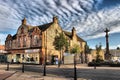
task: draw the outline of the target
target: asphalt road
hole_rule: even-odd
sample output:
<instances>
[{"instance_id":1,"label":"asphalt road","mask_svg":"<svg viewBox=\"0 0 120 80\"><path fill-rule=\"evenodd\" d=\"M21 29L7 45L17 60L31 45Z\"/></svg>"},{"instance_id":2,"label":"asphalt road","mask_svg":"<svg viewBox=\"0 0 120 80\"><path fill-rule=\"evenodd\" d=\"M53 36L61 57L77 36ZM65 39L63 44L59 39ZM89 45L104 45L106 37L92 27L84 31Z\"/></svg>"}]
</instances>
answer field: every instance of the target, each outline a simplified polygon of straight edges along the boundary
<instances>
[{"instance_id":1,"label":"asphalt road","mask_svg":"<svg viewBox=\"0 0 120 80\"><path fill-rule=\"evenodd\" d=\"M100 67L96 69L89 67L82 67L78 66L77 69L77 78L83 78L89 80L120 80L120 68L112 67ZM74 70L72 65L66 65L60 67L62 68L58 68L56 64L55 66L47 66L46 69L47 76L62 76L68 78L73 78L74 76ZM33 72L40 73L41 76L43 73L43 66L41 65L25 65L25 73L26 71L29 72ZM21 71L21 65L12 65L11 67L10 65L10 70Z\"/></svg>"}]
</instances>

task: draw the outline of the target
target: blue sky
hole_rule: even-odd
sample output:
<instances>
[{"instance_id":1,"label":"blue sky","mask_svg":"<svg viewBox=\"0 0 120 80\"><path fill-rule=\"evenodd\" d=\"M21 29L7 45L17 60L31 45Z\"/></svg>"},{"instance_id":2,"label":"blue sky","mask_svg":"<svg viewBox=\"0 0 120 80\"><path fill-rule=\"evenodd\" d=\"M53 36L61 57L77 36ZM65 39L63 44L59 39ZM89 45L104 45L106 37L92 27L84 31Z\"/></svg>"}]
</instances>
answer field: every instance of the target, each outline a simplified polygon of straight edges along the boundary
<instances>
[{"instance_id":1,"label":"blue sky","mask_svg":"<svg viewBox=\"0 0 120 80\"><path fill-rule=\"evenodd\" d=\"M21 21L25 16L27 20L27 24L33 25L40 25L51 22L53 17L54 16L58 16L60 25L64 30L71 31L72 27L75 27L78 35L82 38L86 40L88 44L91 48L95 48L95 44L96 45L100 43L102 44L103 48L105 48L105 35L104 30L107 28L111 29L110 30L109 34L110 34L109 38L110 48L112 49L117 47L120 46L120 36L119 38L120 32L120 0L0 0L0 30L1 44L4 44L5 39L8 34L15 34L18 28L21 24Z\"/></svg>"}]
</instances>

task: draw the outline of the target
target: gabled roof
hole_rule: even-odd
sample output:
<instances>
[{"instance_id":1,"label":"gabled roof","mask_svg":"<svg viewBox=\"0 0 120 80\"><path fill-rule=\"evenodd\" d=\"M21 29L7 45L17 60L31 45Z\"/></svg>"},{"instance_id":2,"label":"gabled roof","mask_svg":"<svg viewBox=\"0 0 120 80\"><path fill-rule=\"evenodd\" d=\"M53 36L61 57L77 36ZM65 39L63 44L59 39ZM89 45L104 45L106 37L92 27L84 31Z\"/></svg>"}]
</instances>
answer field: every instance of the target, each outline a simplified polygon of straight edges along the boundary
<instances>
[{"instance_id":1,"label":"gabled roof","mask_svg":"<svg viewBox=\"0 0 120 80\"><path fill-rule=\"evenodd\" d=\"M13 40L17 38L16 36L17 34L13 35L12 38Z\"/></svg>"},{"instance_id":2,"label":"gabled roof","mask_svg":"<svg viewBox=\"0 0 120 80\"><path fill-rule=\"evenodd\" d=\"M67 37L70 37L68 38L72 39L72 35L71 32L63 31Z\"/></svg>"},{"instance_id":3,"label":"gabled roof","mask_svg":"<svg viewBox=\"0 0 120 80\"><path fill-rule=\"evenodd\" d=\"M44 31L49 28L52 24L54 22L50 22L52 23L48 23L43 25L38 26L39 29L43 31Z\"/></svg>"},{"instance_id":4,"label":"gabled roof","mask_svg":"<svg viewBox=\"0 0 120 80\"><path fill-rule=\"evenodd\" d=\"M78 41L87 42L81 38L77 35L77 36Z\"/></svg>"},{"instance_id":5,"label":"gabled roof","mask_svg":"<svg viewBox=\"0 0 120 80\"><path fill-rule=\"evenodd\" d=\"M63 31L67 37L68 36L71 40L72 38L72 33L71 32ZM87 42L81 38L77 35L76 34L77 38L78 41Z\"/></svg>"},{"instance_id":6,"label":"gabled roof","mask_svg":"<svg viewBox=\"0 0 120 80\"><path fill-rule=\"evenodd\" d=\"M24 26L28 27L29 32L33 32L34 28L37 27L41 30L44 31L50 27L50 24L51 26L53 22L50 23L49 23L42 25L38 26L34 26L23 24ZM12 39L16 39L17 38L16 35L18 34L16 34L12 36ZM21 24L21 26L22 26L22 25Z\"/></svg>"}]
</instances>

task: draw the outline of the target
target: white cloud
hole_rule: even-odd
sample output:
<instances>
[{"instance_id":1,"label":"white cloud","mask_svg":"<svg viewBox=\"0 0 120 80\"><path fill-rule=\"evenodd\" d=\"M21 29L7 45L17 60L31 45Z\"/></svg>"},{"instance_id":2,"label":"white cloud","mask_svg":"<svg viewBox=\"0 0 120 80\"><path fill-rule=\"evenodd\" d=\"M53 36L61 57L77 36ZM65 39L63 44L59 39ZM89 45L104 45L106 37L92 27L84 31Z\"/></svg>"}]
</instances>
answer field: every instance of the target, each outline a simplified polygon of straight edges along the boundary
<instances>
[{"instance_id":1,"label":"white cloud","mask_svg":"<svg viewBox=\"0 0 120 80\"><path fill-rule=\"evenodd\" d=\"M1 37L0 41L0 45L4 45L5 44L5 40L7 36L7 34L4 34L0 33L0 39Z\"/></svg>"},{"instance_id":2,"label":"white cloud","mask_svg":"<svg viewBox=\"0 0 120 80\"><path fill-rule=\"evenodd\" d=\"M1 28L0 32L11 33L11 30L16 30L17 32L17 29L21 23L21 20L25 17L27 17L27 20L28 24L35 25L40 25L52 21L52 17L55 15L59 17L59 20L62 28L66 30L71 31L72 27L75 27L77 31L77 33L85 39L91 39L101 37L105 35L104 32L103 32L106 27L110 28L111 32L110 30L111 35L113 33L120 32L120 6L118 5L115 7L98 10L98 7L102 4L103 0L30 0L32 1L26 0L1 0L0 3L0 19L1 17L0 24L0 28Z\"/></svg>"}]
</instances>

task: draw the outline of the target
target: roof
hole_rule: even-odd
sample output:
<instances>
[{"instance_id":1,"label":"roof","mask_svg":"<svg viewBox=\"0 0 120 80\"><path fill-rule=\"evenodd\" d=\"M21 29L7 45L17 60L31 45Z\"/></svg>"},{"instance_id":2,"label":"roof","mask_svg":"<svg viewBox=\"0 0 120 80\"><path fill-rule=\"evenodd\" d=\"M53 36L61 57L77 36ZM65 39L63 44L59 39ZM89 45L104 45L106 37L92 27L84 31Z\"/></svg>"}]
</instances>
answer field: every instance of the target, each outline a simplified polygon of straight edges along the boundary
<instances>
[{"instance_id":1,"label":"roof","mask_svg":"<svg viewBox=\"0 0 120 80\"><path fill-rule=\"evenodd\" d=\"M49 28L52 24L52 23L53 22L42 25L38 26L39 29L43 31L44 31Z\"/></svg>"},{"instance_id":2,"label":"roof","mask_svg":"<svg viewBox=\"0 0 120 80\"><path fill-rule=\"evenodd\" d=\"M72 33L71 32L63 31L65 34L67 36L72 39Z\"/></svg>"},{"instance_id":3,"label":"roof","mask_svg":"<svg viewBox=\"0 0 120 80\"><path fill-rule=\"evenodd\" d=\"M12 38L13 40L17 38L16 36L17 34L13 35Z\"/></svg>"},{"instance_id":4,"label":"roof","mask_svg":"<svg viewBox=\"0 0 120 80\"><path fill-rule=\"evenodd\" d=\"M67 36L72 39L72 33L71 32L63 31L65 34ZM77 35L76 34L78 41L87 42L81 38Z\"/></svg>"}]
</instances>

